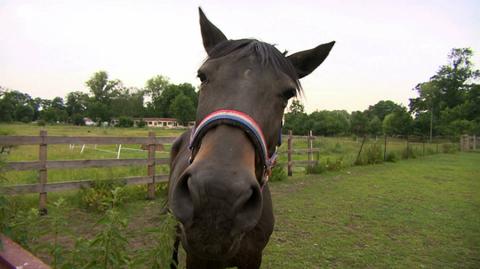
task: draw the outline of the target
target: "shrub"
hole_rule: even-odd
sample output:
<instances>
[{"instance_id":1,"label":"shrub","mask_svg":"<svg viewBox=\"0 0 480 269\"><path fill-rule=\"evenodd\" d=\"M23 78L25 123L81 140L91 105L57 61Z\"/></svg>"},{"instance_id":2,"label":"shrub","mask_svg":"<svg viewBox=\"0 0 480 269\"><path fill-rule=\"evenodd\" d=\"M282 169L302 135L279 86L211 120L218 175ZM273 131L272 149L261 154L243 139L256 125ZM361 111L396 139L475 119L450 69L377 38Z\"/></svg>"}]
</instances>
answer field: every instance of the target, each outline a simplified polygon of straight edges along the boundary
<instances>
[{"instance_id":1,"label":"shrub","mask_svg":"<svg viewBox=\"0 0 480 269\"><path fill-rule=\"evenodd\" d=\"M142 119L141 120L137 122L136 126L139 128L143 128L145 127L147 123Z\"/></svg>"},{"instance_id":2,"label":"shrub","mask_svg":"<svg viewBox=\"0 0 480 269\"><path fill-rule=\"evenodd\" d=\"M119 118L118 127L122 127L126 128L133 127L134 123L133 119L129 117L123 117L123 116Z\"/></svg>"},{"instance_id":3,"label":"shrub","mask_svg":"<svg viewBox=\"0 0 480 269\"><path fill-rule=\"evenodd\" d=\"M270 175L269 181L282 181L287 179L287 173L286 173L283 165L279 163L273 167L271 177Z\"/></svg>"},{"instance_id":4,"label":"shrub","mask_svg":"<svg viewBox=\"0 0 480 269\"><path fill-rule=\"evenodd\" d=\"M318 161L315 165L311 166L307 166L305 172L306 170L306 174L319 174L323 173L328 170L327 169L325 165L325 163L319 162Z\"/></svg>"},{"instance_id":5,"label":"shrub","mask_svg":"<svg viewBox=\"0 0 480 269\"><path fill-rule=\"evenodd\" d=\"M37 121L37 125L40 126L45 126L46 125L46 121L42 119L41 119Z\"/></svg>"},{"instance_id":6,"label":"shrub","mask_svg":"<svg viewBox=\"0 0 480 269\"><path fill-rule=\"evenodd\" d=\"M385 161L390 162L396 162L398 159L398 155L394 152L388 152L386 155Z\"/></svg>"},{"instance_id":7,"label":"shrub","mask_svg":"<svg viewBox=\"0 0 480 269\"><path fill-rule=\"evenodd\" d=\"M73 124L76 125L80 126L84 126L85 124L84 117L82 115L76 114L74 115L72 115L71 119Z\"/></svg>"},{"instance_id":8,"label":"shrub","mask_svg":"<svg viewBox=\"0 0 480 269\"><path fill-rule=\"evenodd\" d=\"M369 164L373 164L382 163L383 161L382 147L375 143L368 147L365 152L366 156L366 163Z\"/></svg>"},{"instance_id":9,"label":"shrub","mask_svg":"<svg viewBox=\"0 0 480 269\"><path fill-rule=\"evenodd\" d=\"M414 151L412 147L407 147L402 151L402 155L401 155L403 159L415 158L417 157L415 152Z\"/></svg>"},{"instance_id":10,"label":"shrub","mask_svg":"<svg viewBox=\"0 0 480 269\"><path fill-rule=\"evenodd\" d=\"M343 157L340 157L334 161L330 161L330 158L327 158L325 165L325 168L329 171L337 171L342 169L343 167Z\"/></svg>"},{"instance_id":11,"label":"shrub","mask_svg":"<svg viewBox=\"0 0 480 269\"><path fill-rule=\"evenodd\" d=\"M91 209L98 212L104 212L109 209L112 205L110 204L112 199L112 192L115 188L122 187L122 184L118 183L113 180L98 180L91 183L91 187L89 188L83 189L79 192L81 205L88 209ZM118 203L124 202L125 197L122 195L116 198ZM122 194L124 194L124 189L120 188Z\"/></svg>"},{"instance_id":12,"label":"shrub","mask_svg":"<svg viewBox=\"0 0 480 269\"><path fill-rule=\"evenodd\" d=\"M456 145L457 144L449 143L447 144L442 144L442 152L445 153L455 153L458 149Z\"/></svg>"}]
</instances>

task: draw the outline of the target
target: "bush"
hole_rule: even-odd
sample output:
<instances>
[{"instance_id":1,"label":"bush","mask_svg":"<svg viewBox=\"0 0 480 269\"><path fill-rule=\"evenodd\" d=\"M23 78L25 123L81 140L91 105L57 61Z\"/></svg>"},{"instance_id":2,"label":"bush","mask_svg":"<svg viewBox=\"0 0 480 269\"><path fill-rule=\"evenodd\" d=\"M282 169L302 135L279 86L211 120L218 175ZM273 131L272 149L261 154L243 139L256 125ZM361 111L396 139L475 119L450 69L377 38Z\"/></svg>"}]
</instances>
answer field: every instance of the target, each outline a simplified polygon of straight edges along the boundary
<instances>
[{"instance_id":1,"label":"bush","mask_svg":"<svg viewBox=\"0 0 480 269\"><path fill-rule=\"evenodd\" d=\"M452 143L447 143L449 144L442 144L442 152L445 153L454 153L458 150L457 145Z\"/></svg>"},{"instance_id":2,"label":"bush","mask_svg":"<svg viewBox=\"0 0 480 269\"><path fill-rule=\"evenodd\" d=\"M327 158L325 165L325 168L329 171L337 171L342 169L344 164L342 156L334 161L330 161L330 158Z\"/></svg>"},{"instance_id":3,"label":"bush","mask_svg":"<svg viewBox=\"0 0 480 269\"><path fill-rule=\"evenodd\" d=\"M45 126L46 124L45 120L41 119L37 121L37 125L40 126Z\"/></svg>"},{"instance_id":4,"label":"bush","mask_svg":"<svg viewBox=\"0 0 480 269\"><path fill-rule=\"evenodd\" d=\"M396 162L398 159L398 155L394 152L388 152L386 155L385 161L390 162Z\"/></svg>"},{"instance_id":5,"label":"bush","mask_svg":"<svg viewBox=\"0 0 480 269\"><path fill-rule=\"evenodd\" d=\"M312 166L307 166L305 172L306 170L306 174L319 174L323 173L327 171L327 169L325 165L325 163L318 162L318 163Z\"/></svg>"},{"instance_id":6,"label":"bush","mask_svg":"<svg viewBox=\"0 0 480 269\"><path fill-rule=\"evenodd\" d=\"M417 157L415 152L414 151L412 147L407 147L402 151L402 155L401 155L403 159L415 158Z\"/></svg>"},{"instance_id":7,"label":"bush","mask_svg":"<svg viewBox=\"0 0 480 269\"><path fill-rule=\"evenodd\" d=\"M118 187L123 187L123 184L118 183L113 180L99 180L92 182L90 188L83 189L79 192L81 205L88 209L90 209L99 212L104 212L113 206L109 203L113 199L112 195L113 195L112 191ZM118 203L124 202L124 195L120 195L122 196L116 197ZM121 193L124 194L124 190L125 189L121 188Z\"/></svg>"},{"instance_id":8,"label":"bush","mask_svg":"<svg viewBox=\"0 0 480 269\"><path fill-rule=\"evenodd\" d=\"M72 115L71 119L73 124L76 125L80 126L84 126L85 125L84 118L82 115L76 114L74 115Z\"/></svg>"},{"instance_id":9,"label":"bush","mask_svg":"<svg viewBox=\"0 0 480 269\"><path fill-rule=\"evenodd\" d=\"M374 144L367 148L365 153L366 155L366 160L367 164L375 164L382 163L383 161L383 156L382 147L375 143L376 144Z\"/></svg>"},{"instance_id":10,"label":"bush","mask_svg":"<svg viewBox=\"0 0 480 269\"><path fill-rule=\"evenodd\" d=\"M136 126L139 128L144 128L147 124L142 118L141 120L137 122Z\"/></svg>"},{"instance_id":11,"label":"bush","mask_svg":"<svg viewBox=\"0 0 480 269\"><path fill-rule=\"evenodd\" d=\"M134 123L133 119L129 117L121 117L119 118L118 127L122 127L126 128L133 127Z\"/></svg>"},{"instance_id":12,"label":"bush","mask_svg":"<svg viewBox=\"0 0 480 269\"><path fill-rule=\"evenodd\" d=\"M282 181L287 179L287 173L286 173L283 165L281 164L276 164L272 169L272 173L269 179L269 181Z\"/></svg>"}]
</instances>

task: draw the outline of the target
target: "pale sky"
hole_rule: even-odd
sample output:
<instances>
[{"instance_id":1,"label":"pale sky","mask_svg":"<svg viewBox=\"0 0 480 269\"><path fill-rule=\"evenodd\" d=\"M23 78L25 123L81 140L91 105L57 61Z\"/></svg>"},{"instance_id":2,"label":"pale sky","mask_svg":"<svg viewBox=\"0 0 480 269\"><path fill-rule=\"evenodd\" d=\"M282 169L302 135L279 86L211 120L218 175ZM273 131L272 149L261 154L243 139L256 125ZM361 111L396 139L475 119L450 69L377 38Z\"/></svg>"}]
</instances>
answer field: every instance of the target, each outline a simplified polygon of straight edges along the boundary
<instances>
[{"instance_id":1,"label":"pale sky","mask_svg":"<svg viewBox=\"0 0 480 269\"><path fill-rule=\"evenodd\" d=\"M292 53L335 40L336 44L326 61L312 74L302 80L305 94L302 99L308 112L325 109L363 110L381 100L389 99L408 106L408 98L416 96L412 89L419 82L427 81L441 65L447 63L447 55L453 47L471 47L475 53L474 63L480 69L480 1L276 1L101 1L97 0L67 1L10 1L0 0L0 85L25 92L35 97L50 98L57 96L65 97L68 92L75 90L88 91L84 83L97 70L106 70L112 79L121 79L126 86L143 87L148 79L157 74L168 76L173 83L189 82L197 87L196 71L206 56L202 44L198 21L198 6L202 6L208 18L222 30L229 39L254 38L277 45L281 51L286 50Z\"/></svg>"}]
</instances>

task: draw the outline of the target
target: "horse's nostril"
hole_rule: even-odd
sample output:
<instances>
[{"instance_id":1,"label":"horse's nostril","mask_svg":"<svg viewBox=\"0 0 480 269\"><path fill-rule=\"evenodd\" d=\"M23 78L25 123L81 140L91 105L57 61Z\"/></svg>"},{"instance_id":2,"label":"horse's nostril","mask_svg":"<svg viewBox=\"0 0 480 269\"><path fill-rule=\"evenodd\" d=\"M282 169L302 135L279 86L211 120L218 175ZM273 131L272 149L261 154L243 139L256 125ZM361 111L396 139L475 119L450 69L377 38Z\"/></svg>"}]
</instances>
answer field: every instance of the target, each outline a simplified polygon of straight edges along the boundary
<instances>
[{"instance_id":1,"label":"horse's nostril","mask_svg":"<svg viewBox=\"0 0 480 269\"><path fill-rule=\"evenodd\" d=\"M174 214L178 219L178 220L184 224L188 221L193 217L194 208L193 206L192 195L188 186L190 178L190 174L186 174L182 176L182 177L174 188L172 196L171 208Z\"/></svg>"},{"instance_id":2,"label":"horse's nostril","mask_svg":"<svg viewBox=\"0 0 480 269\"><path fill-rule=\"evenodd\" d=\"M235 209L236 215L235 220L235 232L242 232L247 231L251 229L255 226L257 222L260 217L262 209L262 198L259 187L256 184L249 189L239 198L235 204Z\"/></svg>"}]
</instances>

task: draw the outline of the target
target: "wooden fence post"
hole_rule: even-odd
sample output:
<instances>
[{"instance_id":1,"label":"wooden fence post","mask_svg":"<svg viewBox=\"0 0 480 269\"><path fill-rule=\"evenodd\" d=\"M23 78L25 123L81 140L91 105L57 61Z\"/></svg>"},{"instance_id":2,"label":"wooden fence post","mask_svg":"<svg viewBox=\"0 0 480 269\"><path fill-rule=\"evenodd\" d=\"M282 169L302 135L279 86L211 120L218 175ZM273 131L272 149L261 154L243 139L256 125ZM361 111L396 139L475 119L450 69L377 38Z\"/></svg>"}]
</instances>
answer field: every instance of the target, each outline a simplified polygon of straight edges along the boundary
<instances>
[{"instance_id":1,"label":"wooden fence post","mask_svg":"<svg viewBox=\"0 0 480 269\"><path fill-rule=\"evenodd\" d=\"M422 156L425 156L425 139L422 135Z\"/></svg>"},{"instance_id":2,"label":"wooden fence post","mask_svg":"<svg viewBox=\"0 0 480 269\"><path fill-rule=\"evenodd\" d=\"M475 152L476 148L477 140L476 139L476 135L473 135L473 149Z\"/></svg>"},{"instance_id":3,"label":"wooden fence post","mask_svg":"<svg viewBox=\"0 0 480 269\"><path fill-rule=\"evenodd\" d=\"M308 152L307 150L308 156L308 167L312 167L313 165L313 139L312 130L310 130L309 133L309 135L307 139L308 147Z\"/></svg>"},{"instance_id":4,"label":"wooden fence post","mask_svg":"<svg viewBox=\"0 0 480 269\"><path fill-rule=\"evenodd\" d=\"M407 134L406 139L406 159L409 159L410 155L409 148L409 137Z\"/></svg>"},{"instance_id":5,"label":"wooden fence post","mask_svg":"<svg viewBox=\"0 0 480 269\"><path fill-rule=\"evenodd\" d=\"M384 134L384 155L383 153L384 157L383 155L384 159L384 163L386 160L387 144L387 136L388 135Z\"/></svg>"},{"instance_id":6,"label":"wooden fence post","mask_svg":"<svg viewBox=\"0 0 480 269\"><path fill-rule=\"evenodd\" d=\"M360 161L360 157L364 144L366 140L366 135L364 135L361 146L358 152L355 162L356 165L360 164L359 161Z\"/></svg>"},{"instance_id":7,"label":"wooden fence post","mask_svg":"<svg viewBox=\"0 0 480 269\"><path fill-rule=\"evenodd\" d=\"M152 180L147 186L147 199L153 200L155 197L155 152L156 148L155 139L155 132L151 131L149 134L150 141L148 147L148 158L147 171L147 175L152 178L150 179Z\"/></svg>"},{"instance_id":8,"label":"wooden fence post","mask_svg":"<svg viewBox=\"0 0 480 269\"><path fill-rule=\"evenodd\" d=\"M292 176L292 150L293 152L292 143L292 132L290 129L288 133L288 137L287 144L288 144L287 151L287 162L288 160L287 166L288 176Z\"/></svg>"},{"instance_id":9,"label":"wooden fence post","mask_svg":"<svg viewBox=\"0 0 480 269\"><path fill-rule=\"evenodd\" d=\"M48 177L47 174L47 169L46 165L47 161L47 132L46 130L41 130L40 133L41 141L39 145L39 159L40 167L38 171L39 187L40 187L39 196L39 211L41 215L45 215L48 213L47 206L47 194L45 190L45 185L47 182Z\"/></svg>"}]
</instances>

